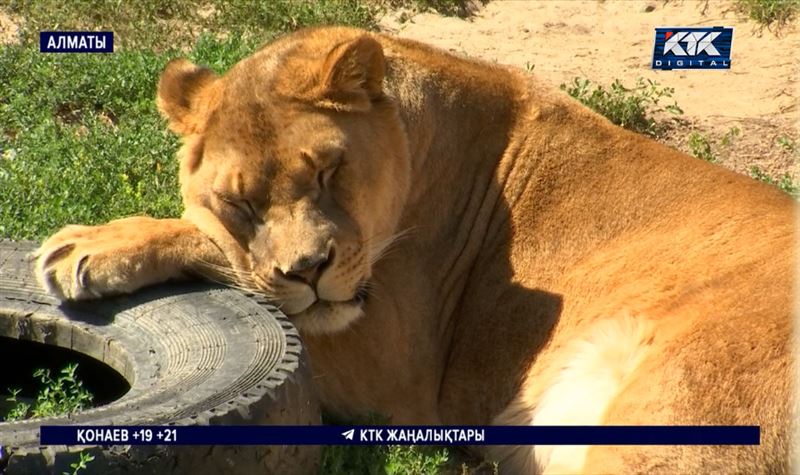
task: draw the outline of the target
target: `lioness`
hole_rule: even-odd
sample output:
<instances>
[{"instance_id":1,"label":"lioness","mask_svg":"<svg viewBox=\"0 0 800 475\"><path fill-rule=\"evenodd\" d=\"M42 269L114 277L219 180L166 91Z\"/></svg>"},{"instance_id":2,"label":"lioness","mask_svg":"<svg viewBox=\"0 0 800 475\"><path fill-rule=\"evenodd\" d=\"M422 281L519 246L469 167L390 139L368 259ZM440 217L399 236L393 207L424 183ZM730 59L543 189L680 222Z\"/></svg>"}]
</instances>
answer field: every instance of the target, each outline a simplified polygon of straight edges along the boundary
<instances>
[{"instance_id":1,"label":"lioness","mask_svg":"<svg viewBox=\"0 0 800 475\"><path fill-rule=\"evenodd\" d=\"M778 190L684 154L617 126L520 70L457 57L416 42L348 28L318 28L283 36L237 64L222 77L182 59L169 63L159 80L157 101L172 130L181 135L180 179L185 211L182 219L127 218L99 226L68 226L47 240L38 252L37 273L46 289L64 299L86 299L127 292L170 279L201 275L269 296L296 323L307 345L319 394L328 409L349 417L377 411L399 424L512 424L516 425L759 424L763 430L760 447L500 447L487 451L505 473L785 472L789 470L791 417L798 405L792 394L793 363L791 347L794 268L794 202Z\"/></svg>"}]
</instances>

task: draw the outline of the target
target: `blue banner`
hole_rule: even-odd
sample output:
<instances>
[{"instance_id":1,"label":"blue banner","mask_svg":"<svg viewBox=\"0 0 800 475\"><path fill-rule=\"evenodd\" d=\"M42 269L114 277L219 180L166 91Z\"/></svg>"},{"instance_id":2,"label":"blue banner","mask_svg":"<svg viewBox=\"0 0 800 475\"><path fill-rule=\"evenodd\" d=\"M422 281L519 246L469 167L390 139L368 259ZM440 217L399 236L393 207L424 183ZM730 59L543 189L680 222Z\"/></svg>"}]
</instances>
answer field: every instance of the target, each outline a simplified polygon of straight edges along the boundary
<instances>
[{"instance_id":1,"label":"blue banner","mask_svg":"<svg viewBox=\"0 0 800 475\"><path fill-rule=\"evenodd\" d=\"M660 27L655 29L655 38L652 68L661 70L684 69L730 69L733 32L733 27Z\"/></svg>"},{"instance_id":2,"label":"blue banner","mask_svg":"<svg viewBox=\"0 0 800 475\"><path fill-rule=\"evenodd\" d=\"M39 33L40 41L40 52L47 53L113 53L114 43L113 32L84 32L78 31L64 32L44 31Z\"/></svg>"},{"instance_id":3,"label":"blue banner","mask_svg":"<svg viewBox=\"0 0 800 475\"><path fill-rule=\"evenodd\" d=\"M68 426L40 426L40 443L44 445L313 445L521 445L758 445L760 441L760 426L754 426L84 426L72 425Z\"/></svg>"}]
</instances>

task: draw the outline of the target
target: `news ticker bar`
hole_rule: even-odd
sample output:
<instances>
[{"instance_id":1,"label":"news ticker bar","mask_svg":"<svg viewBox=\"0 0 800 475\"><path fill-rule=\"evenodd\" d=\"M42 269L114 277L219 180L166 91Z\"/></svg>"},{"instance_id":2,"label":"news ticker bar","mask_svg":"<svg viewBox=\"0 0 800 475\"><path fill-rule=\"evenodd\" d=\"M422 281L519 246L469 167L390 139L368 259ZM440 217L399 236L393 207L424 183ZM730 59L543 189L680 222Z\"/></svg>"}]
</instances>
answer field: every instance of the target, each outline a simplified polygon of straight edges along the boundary
<instances>
[{"instance_id":1,"label":"news ticker bar","mask_svg":"<svg viewBox=\"0 0 800 475\"><path fill-rule=\"evenodd\" d=\"M408 445L694 445L758 445L760 441L760 426L754 426L87 426L71 425L67 426L40 426L40 441L41 445L380 445L385 444Z\"/></svg>"}]
</instances>

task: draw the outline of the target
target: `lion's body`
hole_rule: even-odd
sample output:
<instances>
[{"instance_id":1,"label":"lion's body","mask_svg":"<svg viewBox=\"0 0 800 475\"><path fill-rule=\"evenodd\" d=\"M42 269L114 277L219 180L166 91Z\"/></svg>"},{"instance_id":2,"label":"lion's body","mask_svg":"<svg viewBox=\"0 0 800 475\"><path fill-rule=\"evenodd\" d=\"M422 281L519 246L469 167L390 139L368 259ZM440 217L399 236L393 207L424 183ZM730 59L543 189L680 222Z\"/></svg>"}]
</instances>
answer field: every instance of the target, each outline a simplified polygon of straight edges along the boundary
<instances>
[{"instance_id":1,"label":"lion's body","mask_svg":"<svg viewBox=\"0 0 800 475\"><path fill-rule=\"evenodd\" d=\"M794 202L778 191L627 132L520 71L454 57L421 44L347 29L319 29L291 35L245 60L220 80L181 64L166 71L159 89L160 106L184 140L181 179L187 212L183 220L165 221L158 232L190 236L153 251L172 267L231 279L240 286L243 273L257 274L304 331L319 394L330 409L351 417L377 411L395 423L468 424L761 424L762 446L722 448L505 447L488 452L506 472L776 472L788 470L791 423L797 404L793 396L792 319L794 271ZM166 242L165 237L133 233L104 259L95 256L103 233L120 233L123 221L96 228L68 228L43 245L39 275L51 290L67 298L83 298L135 288L177 276L156 266L122 267L133 286L91 277L110 273L122 255L136 261L141 243ZM285 153L312 137L319 140L310 148L344 147L343 169L308 202L294 186L304 171L283 180L294 166ZM268 238L259 226L244 234L207 191L221 186L250 197ZM291 264L320 253L333 257L300 273ZM366 244L409 229L383 257L384 247ZM365 276L372 294L364 302L348 299ZM308 304L308 289L294 284L314 278L317 303ZM265 164L260 148L281 159L280 165ZM257 269L266 261L270 276ZM258 200L269 190L268 204Z\"/></svg>"}]
</instances>

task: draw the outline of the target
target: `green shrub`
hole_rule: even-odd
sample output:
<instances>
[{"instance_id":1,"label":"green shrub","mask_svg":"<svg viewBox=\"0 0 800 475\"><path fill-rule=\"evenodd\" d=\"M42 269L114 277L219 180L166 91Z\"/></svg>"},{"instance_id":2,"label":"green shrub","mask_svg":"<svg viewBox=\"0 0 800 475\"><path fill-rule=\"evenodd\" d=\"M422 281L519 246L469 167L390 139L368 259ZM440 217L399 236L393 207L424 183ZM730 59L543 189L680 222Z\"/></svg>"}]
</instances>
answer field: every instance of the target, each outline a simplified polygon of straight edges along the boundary
<instances>
[{"instance_id":1,"label":"green shrub","mask_svg":"<svg viewBox=\"0 0 800 475\"><path fill-rule=\"evenodd\" d=\"M736 6L738 10L745 14L751 19L757 22L763 26L768 26L775 24L779 26L783 25L792 19L800 9L800 0L736 0Z\"/></svg>"},{"instance_id":2,"label":"green shrub","mask_svg":"<svg viewBox=\"0 0 800 475\"><path fill-rule=\"evenodd\" d=\"M664 107L659 106L662 99L671 98L674 92L673 88L661 87L658 83L648 79L638 78L636 84L633 88L627 88L616 78L609 88L594 84L588 79L575 77L570 85L562 84L560 88L577 100L601 114L617 125L642 133L650 135L657 135L661 128L659 123L652 115L665 110L673 114L682 114L682 111L675 102Z\"/></svg>"}]
</instances>

